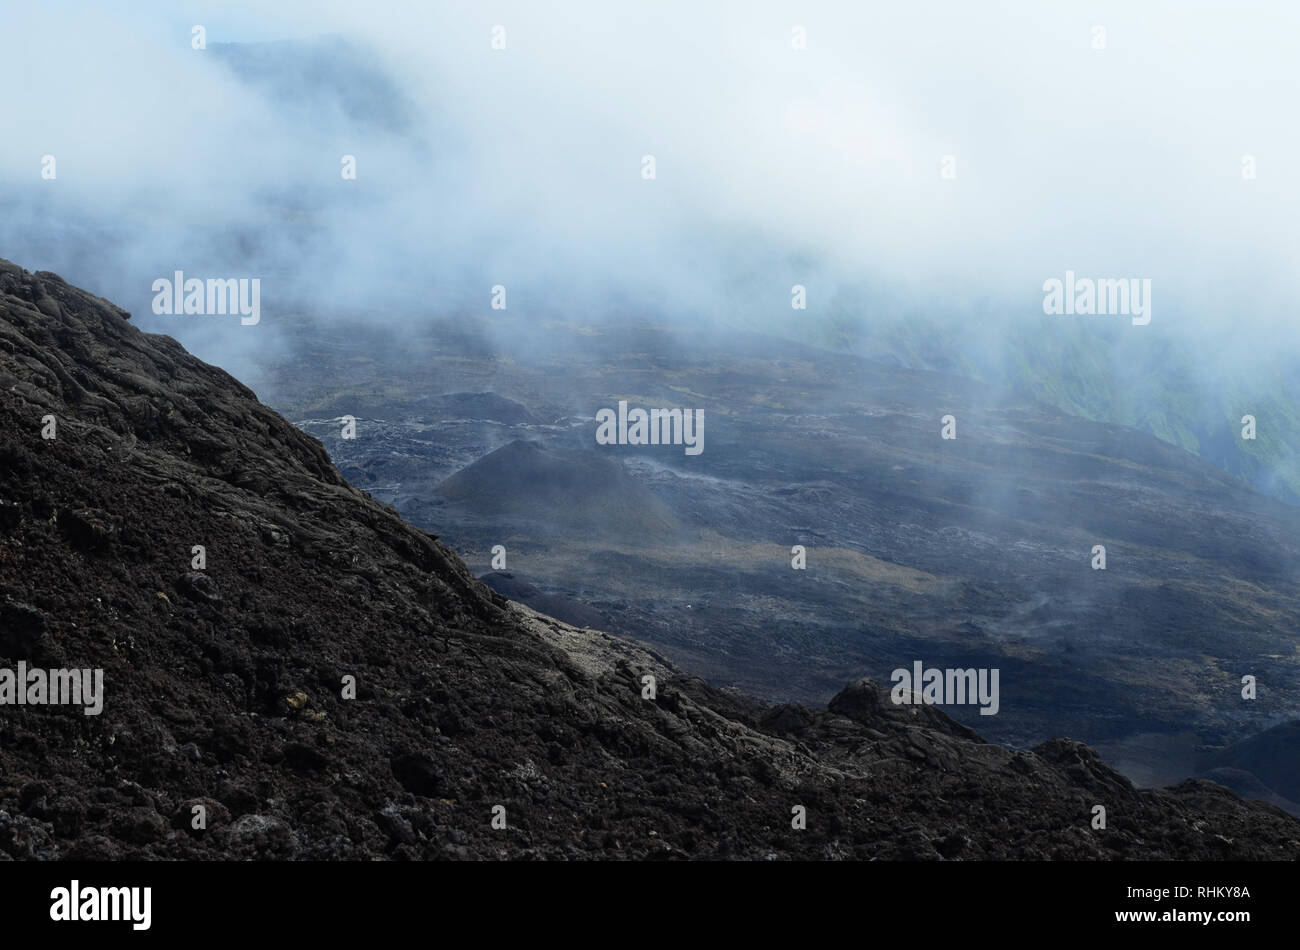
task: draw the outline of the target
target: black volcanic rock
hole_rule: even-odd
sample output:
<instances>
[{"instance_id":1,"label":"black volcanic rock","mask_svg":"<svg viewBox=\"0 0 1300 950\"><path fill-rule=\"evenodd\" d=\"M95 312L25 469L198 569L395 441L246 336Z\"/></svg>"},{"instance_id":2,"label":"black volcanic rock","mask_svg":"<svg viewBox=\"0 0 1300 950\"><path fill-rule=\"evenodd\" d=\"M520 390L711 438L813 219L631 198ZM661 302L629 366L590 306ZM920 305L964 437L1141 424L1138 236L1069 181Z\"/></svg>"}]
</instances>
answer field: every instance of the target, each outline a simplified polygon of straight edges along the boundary
<instances>
[{"instance_id":1,"label":"black volcanic rock","mask_svg":"<svg viewBox=\"0 0 1300 950\"><path fill-rule=\"evenodd\" d=\"M221 595L217 585L207 573L198 571L190 571L180 576L176 582L177 589L192 600L203 602L215 605L221 602Z\"/></svg>"},{"instance_id":2,"label":"black volcanic rock","mask_svg":"<svg viewBox=\"0 0 1300 950\"><path fill-rule=\"evenodd\" d=\"M101 510L89 508L59 510L58 525L69 541L75 546L85 550L101 550L107 548L118 534L117 518Z\"/></svg>"},{"instance_id":3,"label":"black volcanic rock","mask_svg":"<svg viewBox=\"0 0 1300 950\"><path fill-rule=\"evenodd\" d=\"M391 767L394 775L405 789L416 795L430 797L436 796L445 785L443 772L429 755L421 753L409 753L392 758Z\"/></svg>"},{"instance_id":4,"label":"black volcanic rock","mask_svg":"<svg viewBox=\"0 0 1300 950\"><path fill-rule=\"evenodd\" d=\"M771 710L743 695L713 689L630 641L572 627L507 600L477 580L445 546L345 482L317 442L259 403L249 390L163 336L139 333L121 310L48 275L33 275L0 261L0 595L6 629L57 646L64 666L104 670L103 713L38 705L0 707L0 849L11 858L329 859L649 857L978 859L983 858L1294 858L1300 854L1300 822L1266 804L1244 802L1219 785L1191 781L1168 791L1138 791L1078 744L1059 740L1027 753L979 742L935 708L894 706L873 684L855 683L827 710ZM206 548L205 582L191 576L191 547ZM1089 827L1096 803L1109 810L1107 831ZM57 418L57 438L40 437L46 415ZM807 809L807 829L790 826L796 805ZM655 677L657 696L643 699L645 676Z\"/></svg>"},{"instance_id":5,"label":"black volcanic rock","mask_svg":"<svg viewBox=\"0 0 1300 950\"><path fill-rule=\"evenodd\" d=\"M8 601L0 605L0 656L27 659L31 658L44 633L45 625L45 618L41 611L29 604L16 601Z\"/></svg>"},{"instance_id":6,"label":"black volcanic rock","mask_svg":"<svg viewBox=\"0 0 1300 950\"><path fill-rule=\"evenodd\" d=\"M829 710L866 726L879 728L887 723L920 722L931 728L977 742L984 741L976 732L954 721L932 705L896 705L891 701L888 687L882 687L870 678L865 678L847 686L827 703Z\"/></svg>"}]
</instances>

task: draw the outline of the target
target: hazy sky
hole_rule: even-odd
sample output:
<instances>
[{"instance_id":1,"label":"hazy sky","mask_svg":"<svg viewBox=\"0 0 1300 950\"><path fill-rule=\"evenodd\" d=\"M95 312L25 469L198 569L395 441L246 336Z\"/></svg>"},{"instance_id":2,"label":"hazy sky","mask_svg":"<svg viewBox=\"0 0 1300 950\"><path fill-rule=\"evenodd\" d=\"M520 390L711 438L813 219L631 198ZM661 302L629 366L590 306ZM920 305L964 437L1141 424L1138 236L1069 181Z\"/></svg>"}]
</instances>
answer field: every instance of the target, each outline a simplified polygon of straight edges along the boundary
<instances>
[{"instance_id":1,"label":"hazy sky","mask_svg":"<svg viewBox=\"0 0 1300 950\"><path fill-rule=\"evenodd\" d=\"M0 254L31 269L54 268L146 316L151 280L179 268L200 276L262 276L264 322L292 295L323 307L399 301L398 316L486 306L491 284L507 285L512 309L594 307L611 292L669 316L695 311L743 321L747 309L788 308L792 278L808 284L810 320L841 283L864 283L958 315L975 300L995 313L1041 319L1042 281L1071 269L1083 276L1152 278L1153 325L1284 331L1293 339L1300 133L1292 117L1300 94L1300 7L1287 2L737 3L662 2L632 5L566 0L514 3L118 2L112 11L48 0L3 14L9 45L0 67L6 98L0 148ZM215 56L214 44L332 34L357 41L375 72L389 75L409 105L410 127L394 133L242 84ZM358 180L340 179L341 155L357 156ZM191 49L192 25L206 26L208 51ZM41 157L56 156L57 180L41 180ZM641 179L644 154L655 156L657 180ZM493 26L506 27L506 50L491 49ZM1258 178L1243 180L1243 155L1255 156ZM792 49L794 26L806 28L807 49ZM945 155L955 157L956 179L940 176ZM1105 49L1094 49L1095 26L1105 28Z\"/></svg>"}]
</instances>

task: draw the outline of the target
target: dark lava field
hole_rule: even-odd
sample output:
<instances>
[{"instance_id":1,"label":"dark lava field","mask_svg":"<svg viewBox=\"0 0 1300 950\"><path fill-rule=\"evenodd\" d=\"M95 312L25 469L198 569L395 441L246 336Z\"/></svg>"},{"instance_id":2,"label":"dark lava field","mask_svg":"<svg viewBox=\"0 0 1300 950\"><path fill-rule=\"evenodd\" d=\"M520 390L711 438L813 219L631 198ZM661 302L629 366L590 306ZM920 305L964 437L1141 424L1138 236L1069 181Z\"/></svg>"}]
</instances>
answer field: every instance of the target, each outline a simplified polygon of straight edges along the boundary
<instances>
[{"instance_id":1,"label":"dark lava field","mask_svg":"<svg viewBox=\"0 0 1300 950\"><path fill-rule=\"evenodd\" d=\"M491 335L466 329L489 321L431 321L425 335L389 340L379 319L290 324L296 358L266 358L249 379L264 399L321 440L346 478L445 540L492 587L562 620L635 638L700 676L771 701L824 704L848 682L866 675L886 684L892 670L913 664L1001 669L1001 711L987 718L970 706L946 711L992 740L1022 749L1059 735L1090 743L1138 784L1158 785L1203 773L1215 755L1296 716L1298 587L1300 511L1257 492L1193 455L1138 431L1074 418L1025 396L946 375L908 370L718 327L674 332L618 316L607 323L535 322L498 314ZM681 445L597 445L596 413L621 401L633 406L704 410L704 451L688 456ZM1215 777L1241 791L1295 808L1300 784L1239 768ZM793 546L805 547L807 569L792 569ZM1242 679L1256 677L1257 698L1243 699ZM955 417L956 439L940 438L946 415ZM356 418L355 439L342 438L344 415ZM1105 547L1106 569L1092 569L1095 545ZM504 569L493 567L495 545L505 547Z\"/></svg>"}]
</instances>

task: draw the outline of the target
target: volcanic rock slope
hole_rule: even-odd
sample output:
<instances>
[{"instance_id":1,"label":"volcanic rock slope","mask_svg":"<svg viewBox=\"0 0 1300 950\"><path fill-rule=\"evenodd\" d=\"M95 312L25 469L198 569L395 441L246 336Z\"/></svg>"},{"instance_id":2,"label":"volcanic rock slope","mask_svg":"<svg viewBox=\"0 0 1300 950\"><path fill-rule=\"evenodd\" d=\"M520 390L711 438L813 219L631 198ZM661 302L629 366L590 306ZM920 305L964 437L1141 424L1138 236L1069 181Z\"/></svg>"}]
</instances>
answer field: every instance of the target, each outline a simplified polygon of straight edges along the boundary
<instances>
[{"instance_id":1,"label":"volcanic rock slope","mask_svg":"<svg viewBox=\"0 0 1300 950\"><path fill-rule=\"evenodd\" d=\"M443 545L342 480L319 443L279 417L230 376L193 358L169 337L139 333L121 310L44 272L32 274L0 261L0 667L103 668L103 713L88 717L79 706L0 706L0 854L16 858L643 858L1293 858L1300 855L1300 823L1270 805L1244 802L1218 785L1192 781L1165 791L1138 791L1079 743L1056 739L1026 753L991 746L935 709L894 706L870 680L848 686L825 710L762 704L711 688L629 642L553 621L486 589ZM1107 808L1107 828L1091 828L1094 805ZM205 547L206 568L192 570L193 546ZM657 677L657 696L642 698L646 675ZM806 809L807 829L791 827L796 806ZM196 805L205 806L206 828L193 827ZM346 677L355 677L355 698L344 698ZM55 439L41 437L53 415Z\"/></svg>"}]
</instances>

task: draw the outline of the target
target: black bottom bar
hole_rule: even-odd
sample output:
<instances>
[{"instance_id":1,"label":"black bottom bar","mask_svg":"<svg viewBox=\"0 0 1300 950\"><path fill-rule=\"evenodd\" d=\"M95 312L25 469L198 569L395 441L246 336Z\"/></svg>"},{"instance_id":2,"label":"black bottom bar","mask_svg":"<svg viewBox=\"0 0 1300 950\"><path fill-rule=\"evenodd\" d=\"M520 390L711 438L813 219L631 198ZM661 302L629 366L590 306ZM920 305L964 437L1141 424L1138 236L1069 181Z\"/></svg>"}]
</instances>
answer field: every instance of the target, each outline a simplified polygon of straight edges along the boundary
<instances>
[{"instance_id":1,"label":"black bottom bar","mask_svg":"<svg viewBox=\"0 0 1300 950\"><path fill-rule=\"evenodd\" d=\"M1294 864L962 864L792 864L313 864L13 863L0 863L0 899L7 935L59 933L85 938L322 936L335 941L351 935L372 940L391 930L454 940L451 923L468 924L486 934L648 936L703 930L771 937L771 926L782 923L803 936L861 928L864 936L890 933L958 936L1131 933L1140 940L1165 933L1181 939L1195 932L1226 939L1295 928ZM148 888L148 929L144 929L145 892L121 888ZM118 920L69 919L117 915Z\"/></svg>"}]
</instances>

